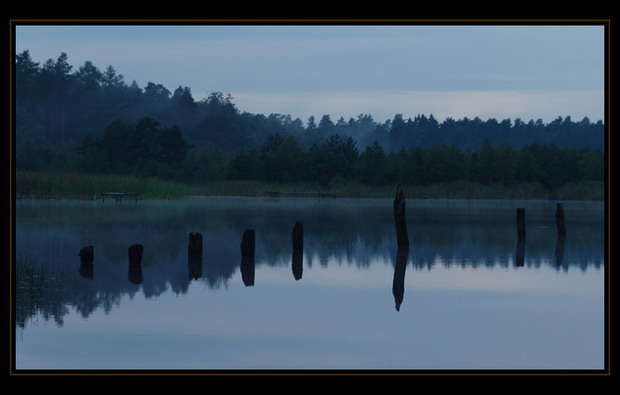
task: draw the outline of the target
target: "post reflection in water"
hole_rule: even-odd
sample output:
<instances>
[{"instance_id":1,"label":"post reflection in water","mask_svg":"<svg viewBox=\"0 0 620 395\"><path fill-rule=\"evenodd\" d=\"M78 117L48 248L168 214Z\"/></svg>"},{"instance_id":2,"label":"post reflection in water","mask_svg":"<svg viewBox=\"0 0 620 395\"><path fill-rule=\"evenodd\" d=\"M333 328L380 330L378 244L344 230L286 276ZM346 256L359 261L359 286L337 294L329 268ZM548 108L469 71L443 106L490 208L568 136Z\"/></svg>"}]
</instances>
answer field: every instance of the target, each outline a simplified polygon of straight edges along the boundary
<instances>
[{"instance_id":1,"label":"post reflection in water","mask_svg":"<svg viewBox=\"0 0 620 395\"><path fill-rule=\"evenodd\" d=\"M138 285L143 283L142 266L138 264L129 264L128 271L128 278L129 282L133 283Z\"/></svg>"},{"instance_id":2,"label":"post reflection in water","mask_svg":"<svg viewBox=\"0 0 620 395\"><path fill-rule=\"evenodd\" d=\"M303 269L303 249L304 239L303 241L304 234L303 223L299 221L296 221L293 228L292 235L292 247L293 251L292 256L292 264L291 264L293 275L296 281L302 279Z\"/></svg>"},{"instance_id":3,"label":"post reflection in water","mask_svg":"<svg viewBox=\"0 0 620 395\"><path fill-rule=\"evenodd\" d=\"M525 265L525 237L518 236L517 245L515 257L516 266L521 267Z\"/></svg>"},{"instance_id":4,"label":"post reflection in water","mask_svg":"<svg viewBox=\"0 0 620 395\"><path fill-rule=\"evenodd\" d=\"M188 278L191 280L199 280L202 276L202 256L188 256Z\"/></svg>"},{"instance_id":5,"label":"post reflection in water","mask_svg":"<svg viewBox=\"0 0 620 395\"><path fill-rule=\"evenodd\" d=\"M80 263L79 273L81 277L86 279L93 280L94 276L94 264L92 263Z\"/></svg>"},{"instance_id":6,"label":"post reflection in water","mask_svg":"<svg viewBox=\"0 0 620 395\"><path fill-rule=\"evenodd\" d=\"M242 238L241 247L240 245L242 257L247 258L254 258L255 254L255 233L254 229L246 229L243 234Z\"/></svg>"},{"instance_id":7,"label":"post reflection in water","mask_svg":"<svg viewBox=\"0 0 620 395\"><path fill-rule=\"evenodd\" d=\"M243 284L247 287L254 286L255 278L255 259L248 257L243 257L241 262L240 269L242 277Z\"/></svg>"},{"instance_id":8,"label":"post reflection in water","mask_svg":"<svg viewBox=\"0 0 620 395\"><path fill-rule=\"evenodd\" d=\"M202 266L203 244L202 234L197 232L189 234L188 251L188 276L189 280L196 280L202 277Z\"/></svg>"},{"instance_id":9,"label":"post reflection in water","mask_svg":"<svg viewBox=\"0 0 620 395\"><path fill-rule=\"evenodd\" d=\"M550 301L532 292L531 282L561 287L562 293L575 289L596 293L604 272L604 222L599 211L567 203L571 240L557 233L550 204L528 203L527 253L525 236L515 241L514 205L504 204L499 208L488 203L408 201L409 221L417 225L408 231L411 248L397 248L391 200L203 199L178 203L147 203L133 207L109 207L102 208L75 202L52 203L52 201L18 205L16 236L16 284L28 285L16 289L16 325L24 334L19 347L32 347L35 351L40 344L30 343L46 325L32 325L41 317L62 326L71 321L73 311L85 321L99 322L101 311L112 323L115 319L134 319L122 312L136 304L124 304L124 299L139 301L156 297L162 308L170 308L170 321L183 322L193 304L184 302L197 298L209 306L203 318L211 323L228 316L220 311L236 312L247 298L265 298L259 306L272 306L270 298L280 298L292 283L300 291L282 303L291 304L307 296L317 325L334 325L334 314L348 314L351 322L367 319L370 308L373 315L404 324L415 320L433 337L437 329L429 316L457 310L445 297L452 298L462 287L476 289L475 296L487 292L490 298L503 297L494 279L510 282L510 292L515 290L528 302L506 312L541 331L557 322L551 320L560 315L528 310L531 301ZM571 325L598 321L600 298L583 299L581 293L573 298L574 304L562 303L564 321L586 312L589 319L572 322ZM141 264L128 264L127 241L139 237L146 254ZM269 267L269 281L249 295L238 290L255 285L255 269ZM457 328L461 319L468 320L488 305L475 303L468 304L473 310L449 316ZM80 269L77 270L77 253L82 246L95 245L97 262L91 259L90 248L80 254ZM347 301L357 296L370 297L363 309L354 304L351 310ZM247 228L256 227L259 233L248 232L240 252L240 234ZM409 292L405 302L405 287L419 280L413 298ZM293 312L269 311L278 319L278 314L292 313L296 323L305 318ZM551 321L544 328L535 325L542 317ZM33 295L32 284L41 288L41 296ZM272 275L283 275L284 281L272 281ZM515 261L520 270L507 270ZM460 278L462 270L467 282L453 281ZM407 269L414 274L405 281ZM27 269L40 267L42 273ZM445 344L437 334L437 344ZM21 361L27 352L16 356ZM130 262L139 260L130 254ZM341 330L350 334L350 326ZM371 322L379 327L385 322Z\"/></svg>"},{"instance_id":10,"label":"post reflection in water","mask_svg":"<svg viewBox=\"0 0 620 395\"><path fill-rule=\"evenodd\" d=\"M295 250L297 251L293 251L292 256L292 266L291 264L293 276L295 280L299 280L302 278L303 272L303 251Z\"/></svg>"},{"instance_id":11,"label":"post reflection in water","mask_svg":"<svg viewBox=\"0 0 620 395\"><path fill-rule=\"evenodd\" d=\"M395 300L395 307L397 311L400 311L400 307L402 303L404 298L405 282L405 277L406 267L408 259L409 253L409 247L400 247L397 251L395 264L394 269L394 274L393 281L392 290Z\"/></svg>"},{"instance_id":12,"label":"post reflection in water","mask_svg":"<svg viewBox=\"0 0 620 395\"><path fill-rule=\"evenodd\" d=\"M556 264L557 266L561 266L563 261L566 236L565 234L559 234L557 239L555 252Z\"/></svg>"},{"instance_id":13,"label":"post reflection in water","mask_svg":"<svg viewBox=\"0 0 620 395\"><path fill-rule=\"evenodd\" d=\"M91 280L94 278L94 246L90 245L82 248L79 253L80 259L80 264L79 273L81 277Z\"/></svg>"},{"instance_id":14,"label":"post reflection in water","mask_svg":"<svg viewBox=\"0 0 620 395\"><path fill-rule=\"evenodd\" d=\"M255 229L245 229L242 237L242 241L240 246L241 250L242 259L240 267L243 282L246 287L254 286L255 278Z\"/></svg>"},{"instance_id":15,"label":"post reflection in water","mask_svg":"<svg viewBox=\"0 0 620 395\"><path fill-rule=\"evenodd\" d=\"M129 260L128 279L130 283L137 284L143 284L142 269L142 259L144 247L142 244L134 244L129 247L128 252Z\"/></svg>"}]
</instances>

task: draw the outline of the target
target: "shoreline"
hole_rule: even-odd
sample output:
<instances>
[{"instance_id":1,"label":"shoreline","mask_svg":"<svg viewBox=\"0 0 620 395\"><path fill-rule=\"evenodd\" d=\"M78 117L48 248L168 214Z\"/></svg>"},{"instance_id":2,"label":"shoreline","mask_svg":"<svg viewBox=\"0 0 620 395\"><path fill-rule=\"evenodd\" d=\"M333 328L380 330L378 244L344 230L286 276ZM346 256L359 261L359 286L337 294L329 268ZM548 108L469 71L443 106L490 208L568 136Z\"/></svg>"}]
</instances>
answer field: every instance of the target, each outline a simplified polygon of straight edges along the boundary
<instances>
[{"instance_id":1,"label":"shoreline","mask_svg":"<svg viewBox=\"0 0 620 395\"><path fill-rule=\"evenodd\" d=\"M249 195L215 194L203 195L195 194L172 198L138 198L137 201L174 201L188 199L213 198L255 198L286 199L290 200L301 199L331 200L354 199L377 199L392 200L394 196L352 196L324 197L313 197L305 196L301 197L293 196L270 196L266 194L262 195ZM407 200L416 201L429 201L434 200L455 201L527 201L554 202L558 201L573 202L592 202L605 203L605 199L575 199L554 197L542 198L533 197L529 198L507 197L503 198L499 197L493 198L482 197L478 198L454 197L406 197ZM100 203L101 199L95 199L84 197L45 197L24 196L20 197L14 197L13 202L28 201L96 201ZM127 204L134 202L128 201Z\"/></svg>"},{"instance_id":2,"label":"shoreline","mask_svg":"<svg viewBox=\"0 0 620 395\"><path fill-rule=\"evenodd\" d=\"M137 194L137 200L170 200L198 196L268 197L293 199L303 197L315 197L319 199L356 198L393 198L398 185L367 185L355 182L345 182L328 185L323 185L304 183L273 183L257 181L215 181L199 185L151 178L141 178L129 176L51 173L39 172L16 172L12 196L15 200L28 199L68 199L95 200L105 193L114 192L128 192ZM574 181L553 189L545 188L541 183L499 184L483 184L465 181L426 185L401 185L407 199L489 200L538 200L605 201L606 191L605 182L583 181Z\"/></svg>"}]
</instances>

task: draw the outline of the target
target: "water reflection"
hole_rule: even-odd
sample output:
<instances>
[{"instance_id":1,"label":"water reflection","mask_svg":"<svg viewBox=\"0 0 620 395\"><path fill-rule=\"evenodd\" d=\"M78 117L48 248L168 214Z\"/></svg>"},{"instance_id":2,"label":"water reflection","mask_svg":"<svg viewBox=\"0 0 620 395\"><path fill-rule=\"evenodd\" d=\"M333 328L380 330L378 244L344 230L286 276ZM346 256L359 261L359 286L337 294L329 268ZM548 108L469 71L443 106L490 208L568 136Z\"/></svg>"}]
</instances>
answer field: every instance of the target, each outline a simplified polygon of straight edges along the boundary
<instances>
[{"instance_id":1,"label":"water reflection","mask_svg":"<svg viewBox=\"0 0 620 395\"><path fill-rule=\"evenodd\" d=\"M129 264L128 273L128 279L130 283L134 284L138 284L138 285L143 283L142 266L138 264Z\"/></svg>"},{"instance_id":2,"label":"water reflection","mask_svg":"<svg viewBox=\"0 0 620 395\"><path fill-rule=\"evenodd\" d=\"M303 272L303 251L298 250L294 250L292 254L292 264L291 264L293 276L295 280L299 280L302 278Z\"/></svg>"},{"instance_id":3,"label":"water reflection","mask_svg":"<svg viewBox=\"0 0 620 395\"><path fill-rule=\"evenodd\" d=\"M255 261L253 257L244 257L242 259L240 268L243 282L246 287L254 286L255 276Z\"/></svg>"},{"instance_id":4,"label":"water reflection","mask_svg":"<svg viewBox=\"0 0 620 395\"><path fill-rule=\"evenodd\" d=\"M202 276L202 267L203 265L202 260L202 256L196 256L188 255L188 280L199 280Z\"/></svg>"},{"instance_id":5,"label":"water reflection","mask_svg":"<svg viewBox=\"0 0 620 395\"><path fill-rule=\"evenodd\" d=\"M394 269L394 274L392 290L395 298L395 306L397 311L399 311L404 298L405 284L405 276L407 261L409 253L409 248L405 247L400 247L397 251L396 257L396 261Z\"/></svg>"},{"instance_id":6,"label":"water reflection","mask_svg":"<svg viewBox=\"0 0 620 395\"><path fill-rule=\"evenodd\" d=\"M525 262L525 237L519 236L517 242L517 248L515 256L516 261L516 265L519 267L524 266Z\"/></svg>"},{"instance_id":7,"label":"water reflection","mask_svg":"<svg viewBox=\"0 0 620 395\"><path fill-rule=\"evenodd\" d=\"M561 266L563 262L565 244L566 240L566 235L562 233L560 233L557 239L555 252L556 264L557 266Z\"/></svg>"},{"instance_id":8,"label":"water reflection","mask_svg":"<svg viewBox=\"0 0 620 395\"><path fill-rule=\"evenodd\" d=\"M37 268L52 275L36 286L46 289L46 304L26 292L19 284L33 280L22 270L17 270L17 324L23 327L33 314L40 313L61 323L70 306L87 318L98 307L110 312L124 294L131 296L141 292L148 298L168 292L186 293L191 281L200 281L210 289L225 288L238 272L245 286L261 286L256 272L261 266L290 267L294 281L301 280L305 268L345 264L360 268L369 268L375 262L387 262L395 268L392 289L398 311L404 299L406 270L429 270L438 265L445 267L536 267L551 265L559 270L584 270L603 267L603 213L601 205L564 204L568 235L558 235L555 225L554 203L539 202L527 208L527 240L518 238L515 252L515 206L507 201L498 206L473 202L441 202L435 206L431 201L408 201L407 217L410 248L401 248L393 256L397 245L391 201L387 199L337 200L212 198L170 203L146 202L131 206L95 205L84 202L24 202L17 205L16 247L17 265ZM88 260L88 251L81 253L82 246L93 246L97 259ZM126 240L140 240L140 244L130 245ZM241 258L239 251L241 234Z\"/></svg>"},{"instance_id":9,"label":"water reflection","mask_svg":"<svg viewBox=\"0 0 620 395\"><path fill-rule=\"evenodd\" d=\"M203 245L202 234L198 232L193 232L189 234L188 251L188 280L197 280L202 277L202 263Z\"/></svg>"},{"instance_id":10,"label":"water reflection","mask_svg":"<svg viewBox=\"0 0 620 395\"><path fill-rule=\"evenodd\" d=\"M94 267L93 263L94 257L94 246L90 245L91 246L86 246L81 249L79 253L80 259L80 266L79 273L81 277L92 280L94 273Z\"/></svg>"}]
</instances>

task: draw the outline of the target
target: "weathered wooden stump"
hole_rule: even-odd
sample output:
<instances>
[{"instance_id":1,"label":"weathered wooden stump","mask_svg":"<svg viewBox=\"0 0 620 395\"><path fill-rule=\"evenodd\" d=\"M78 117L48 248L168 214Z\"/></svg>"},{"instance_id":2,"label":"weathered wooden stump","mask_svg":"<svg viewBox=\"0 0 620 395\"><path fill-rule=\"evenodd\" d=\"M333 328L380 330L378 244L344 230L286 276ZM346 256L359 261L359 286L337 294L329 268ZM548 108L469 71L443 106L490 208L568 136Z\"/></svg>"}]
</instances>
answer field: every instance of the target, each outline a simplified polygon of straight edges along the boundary
<instances>
[{"instance_id":1,"label":"weathered wooden stump","mask_svg":"<svg viewBox=\"0 0 620 395\"><path fill-rule=\"evenodd\" d=\"M195 233L190 233L189 235L188 252L188 256L195 256L199 257L202 256L203 250L202 234L197 232Z\"/></svg>"},{"instance_id":2,"label":"weathered wooden stump","mask_svg":"<svg viewBox=\"0 0 620 395\"><path fill-rule=\"evenodd\" d=\"M517 234L518 236L516 254L515 258L516 266L524 266L525 256L525 241L526 235L525 212L525 208L517 208L516 213Z\"/></svg>"},{"instance_id":3,"label":"weathered wooden stump","mask_svg":"<svg viewBox=\"0 0 620 395\"><path fill-rule=\"evenodd\" d=\"M557 203L556 211L555 216L558 233L560 235L565 235L566 233L566 226L565 222L563 204L561 203Z\"/></svg>"},{"instance_id":4,"label":"weathered wooden stump","mask_svg":"<svg viewBox=\"0 0 620 395\"><path fill-rule=\"evenodd\" d=\"M399 248L408 248L409 244L407 228L406 222L405 207L405 195L399 184L393 204L395 225L397 238L397 244Z\"/></svg>"},{"instance_id":5,"label":"weathered wooden stump","mask_svg":"<svg viewBox=\"0 0 620 395\"><path fill-rule=\"evenodd\" d=\"M143 253L143 245L139 244L135 244L130 246L128 250L129 260L129 264L132 265L141 265Z\"/></svg>"},{"instance_id":6,"label":"weathered wooden stump","mask_svg":"<svg viewBox=\"0 0 620 395\"><path fill-rule=\"evenodd\" d=\"M303 238L304 236L303 223L299 221L296 221L293 228L292 235L292 243L293 251L302 251L303 249Z\"/></svg>"},{"instance_id":7,"label":"weathered wooden stump","mask_svg":"<svg viewBox=\"0 0 620 395\"><path fill-rule=\"evenodd\" d=\"M81 263L92 263L94 260L94 246L90 245L81 248L79 254Z\"/></svg>"},{"instance_id":8,"label":"weathered wooden stump","mask_svg":"<svg viewBox=\"0 0 620 395\"><path fill-rule=\"evenodd\" d=\"M241 253L243 258L254 258L255 252L255 231L252 229L246 229L243 235L241 245Z\"/></svg>"},{"instance_id":9,"label":"weathered wooden stump","mask_svg":"<svg viewBox=\"0 0 620 395\"><path fill-rule=\"evenodd\" d=\"M517 208L516 213L517 233L519 238L523 238L526 236L525 215L525 208Z\"/></svg>"}]
</instances>

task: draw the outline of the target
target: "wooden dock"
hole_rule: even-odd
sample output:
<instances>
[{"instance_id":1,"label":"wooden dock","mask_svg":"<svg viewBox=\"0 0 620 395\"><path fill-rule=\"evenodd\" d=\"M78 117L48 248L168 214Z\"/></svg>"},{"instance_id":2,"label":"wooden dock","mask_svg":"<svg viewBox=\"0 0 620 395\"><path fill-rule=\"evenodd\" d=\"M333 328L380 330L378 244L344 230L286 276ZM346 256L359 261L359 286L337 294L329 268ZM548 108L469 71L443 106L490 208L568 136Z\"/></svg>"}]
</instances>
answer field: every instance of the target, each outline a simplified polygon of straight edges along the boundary
<instances>
[{"instance_id":1,"label":"wooden dock","mask_svg":"<svg viewBox=\"0 0 620 395\"><path fill-rule=\"evenodd\" d=\"M266 194L271 197L309 197L332 198L336 198L337 194L333 193L315 192L287 192L271 191L267 191Z\"/></svg>"},{"instance_id":2,"label":"wooden dock","mask_svg":"<svg viewBox=\"0 0 620 395\"><path fill-rule=\"evenodd\" d=\"M137 201L138 193L134 192L105 192L101 194L102 201L105 201L106 197L109 197L114 199L119 203L121 202L123 198L132 198L132 196L134 200L137 204Z\"/></svg>"}]
</instances>

